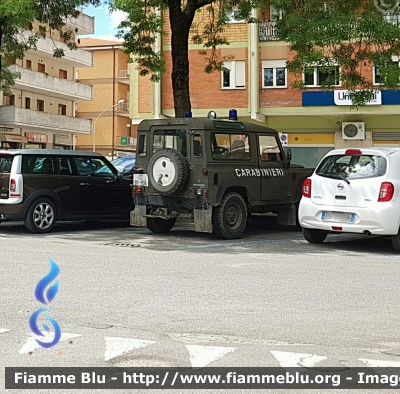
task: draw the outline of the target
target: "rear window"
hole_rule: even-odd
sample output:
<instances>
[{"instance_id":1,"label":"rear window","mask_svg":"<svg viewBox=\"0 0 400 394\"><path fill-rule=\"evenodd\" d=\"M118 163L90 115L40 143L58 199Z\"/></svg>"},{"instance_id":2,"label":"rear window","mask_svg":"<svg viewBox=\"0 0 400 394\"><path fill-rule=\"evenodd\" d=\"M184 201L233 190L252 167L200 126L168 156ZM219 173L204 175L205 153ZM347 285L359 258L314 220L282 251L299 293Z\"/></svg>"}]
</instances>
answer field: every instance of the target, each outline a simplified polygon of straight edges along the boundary
<instances>
[{"instance_id":1,"label":"rear window","mask_svg":"<svg viewBox=\"0 0 400 394\"><path fill-rule=\"evenodd\" d=\"M178 129L170 129L168 130L155 130L153 134L153 153L160 149L170 148L180 151L186 158L187 152L186 131Z\"/></svg>"},{"instance_id":2,"label":"rear window","mask_svg":"<svg viewBox=\"0 0 400 394\"><path fill-rule=\"evenodd\" d=\"M10 173L11 171L11 167L13 159L14 156L10 155L1 155L0 158L0 173Z\"/></svg>"},{"instance_id":3,"label":"rear window","mask_svg":"<svg viewBox=\"0 0 400 394\"><path fill-rule=\"evenodd\" d=\"M355 179L377 177L384 175L386 171L386 160L384 157L376 155L334 155L330 156L327 156L321 163L316 170L316 174L329 177L343 179Z\"/></svg>"}]
</instances>

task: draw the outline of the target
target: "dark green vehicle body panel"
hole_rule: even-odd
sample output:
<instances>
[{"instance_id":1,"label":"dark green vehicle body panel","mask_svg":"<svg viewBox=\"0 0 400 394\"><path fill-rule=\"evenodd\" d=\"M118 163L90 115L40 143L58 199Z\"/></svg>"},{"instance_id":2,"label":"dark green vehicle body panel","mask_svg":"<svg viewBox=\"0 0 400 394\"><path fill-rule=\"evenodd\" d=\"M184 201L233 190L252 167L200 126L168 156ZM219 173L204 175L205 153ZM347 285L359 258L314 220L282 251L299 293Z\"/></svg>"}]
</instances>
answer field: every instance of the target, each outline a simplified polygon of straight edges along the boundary
<instances>
[{"instance_id":1,"label":"dark green vehicle body panel","mask_svg":"<svg viewBox=\"0 0 400 394\"><path fill-rule=\"evenodd\" d=\"M196 220L195 210L210 210L220 205L224 197L231 192L239 193L245 201L248 213L259 213L268 212L277 213L279 221L289 224L296 224L296 219L293 214L293 206L301 199L301 188L303 180L312 174L313 169L291 164L282 147L277 131L257 124L235 121L200 118L145 119L138 126L138 146L136 154L136 174L150 174L149 161L153 152L154 132L158 130L183 130L186 134L186 148L183 152L187 159L190 171L184 187L170 195L161 195L150 181L135 198L135 207L147 207L141 210L141 215L147 215L158 207L165 208L164 212L172 212L179 217L183 212ZM247 144L246 151L241 158L234 156L233 142L230 151L216 154L215 150L217 137L221 140L245 140ZM270 149L274 151L271 161L263 161L269 149L260 146L260 141L275 141L275 146ZM145 225L136 212L131 218L131 225ZM196 155L196 140L202 140L202 156ZM195 230L200 231L206 227L210 233L210 225L201 225ZM146 138L146 147L140 145ZM287 220L289 211L291 218Z\"/></svg>"}]
</instances>

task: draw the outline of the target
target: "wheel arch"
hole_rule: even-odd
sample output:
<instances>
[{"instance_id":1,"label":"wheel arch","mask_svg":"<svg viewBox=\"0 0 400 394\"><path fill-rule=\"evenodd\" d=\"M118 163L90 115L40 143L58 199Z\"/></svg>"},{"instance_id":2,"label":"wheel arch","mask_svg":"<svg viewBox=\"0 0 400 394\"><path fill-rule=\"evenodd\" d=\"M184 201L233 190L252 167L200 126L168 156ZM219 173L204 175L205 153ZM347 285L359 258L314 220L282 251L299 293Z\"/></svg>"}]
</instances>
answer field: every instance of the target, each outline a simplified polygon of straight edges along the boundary
<instances>
[{"instance_id":1,"label":"wheel arch","mask_svg":"<svg viewBox=\"0 0 400 394\"><path fill-rule=\"evenodd\" d=\"M50 200L55 205L56 209L56 213L58 217L58 220L63 214L62 203L60 198L54 191L50 190L43 189L35 192L29 195L29 197L25 200L24 207L24 216L26 216L30 206L35 201L39 198L46 198Z\"/></svg>"},{"instance_id":2,"label":"wheel arch","mask_svg":"<svg viewBox=\"0 0 400 394\"><path fill-rule=\"evenodd\" d=\"M246 187L243 185L238 186L237 184L232 184L227 182L222 184L217 193L216 200L216 204L214 205L220 205L224 196L229 193L231 192L235 192L241 195L245 202L248 207L249 203L248 196L248 191Z\"/></svg>"}]
</instances>

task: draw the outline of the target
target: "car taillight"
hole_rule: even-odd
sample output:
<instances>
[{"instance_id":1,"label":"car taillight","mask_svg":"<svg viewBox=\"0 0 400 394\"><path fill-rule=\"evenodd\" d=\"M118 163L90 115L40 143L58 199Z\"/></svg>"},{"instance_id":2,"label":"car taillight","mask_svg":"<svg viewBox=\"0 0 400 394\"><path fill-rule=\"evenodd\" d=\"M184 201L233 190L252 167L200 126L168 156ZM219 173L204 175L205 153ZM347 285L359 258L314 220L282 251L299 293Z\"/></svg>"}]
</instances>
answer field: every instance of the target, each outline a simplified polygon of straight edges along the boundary
<instances>
[{"instance_id":1,"label":"car taillight","mask_svg":"<svg viewBox=\"0 0 400 394\"><path fill-rule=\"evenodd\" d=\"M143 192L143 188L140 186L133 186L132 189L132 197L136 197L134 196L141 194Z\"/></svg>"},{"instance_id":2,"label":"car taillight","mask_svg":"<svg viewBox=\"0 0 400 394\"><path fill-rule=\"evenodd\" d=\"M10 179L10 186L9 188L10 192L14 193L16 190L16 183L15 179Z\"/></svg>"},{"instance_id":3,"label":"car taillight","mask_svg":"<svg viewBox=\"0 0 400 394\"><path fill-rule=\"evenodd\" d=\"M394 194L394 186L392 183L388 182L383 182L381 185L379 193L378 202L382 202L389 201L391 200Z\"/></svg>"},{"instance_id":4,"label":"car taillight","mask_svg":"<svg viewBox=\"0 0 400 394\"><path fill-rule=\"evenodd\" d=\"M310 198L311 196L311 179L306 179L303 181L302 190L302 195L305 197Z\"/></svg>"}]
</instances>

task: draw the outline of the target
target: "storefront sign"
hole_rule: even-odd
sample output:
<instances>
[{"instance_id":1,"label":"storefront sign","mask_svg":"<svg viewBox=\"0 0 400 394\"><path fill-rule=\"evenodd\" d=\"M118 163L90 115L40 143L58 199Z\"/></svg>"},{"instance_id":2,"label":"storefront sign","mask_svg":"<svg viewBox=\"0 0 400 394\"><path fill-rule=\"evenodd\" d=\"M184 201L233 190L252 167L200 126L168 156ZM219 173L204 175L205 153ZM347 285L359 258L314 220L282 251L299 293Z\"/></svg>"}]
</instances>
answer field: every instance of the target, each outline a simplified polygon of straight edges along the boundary
<instances>
[{"instance_id":1,"label":"storefront sign","mask_svg":"<svg viewBox=\"0 0 400 394\"><path fill-rule=\"evenodd\" d=\"M25 136L27 141L30 142L34 142L47 143L48 136L47 135L30 133L26 133Z\"/></svg>"},{"instance_id":2,"label":"storefront sign","mask_svg":"<svg viewBox=\"0 0 400 394\"><path fill-rule=\"evenodd\" d=\"M58 145L62 145L71 146L72 144L72 135L54 135L54 144Z\"/></svg>"},{"instance_id":3,"label":"storefront sign","mask_svg":"<svg viewBox=\"0 0 400 394\"><path fill-rule=\"evenodd\" d=\"M334 93L334 101L335 105L351 105L353 104L352 100L352 96L350 92L347 90L335 90ZM374 95L373 99L366 103L366 105L381 105L382 103L382 96L380 91L376 91Z\"/></svg>"}]
</instances>

